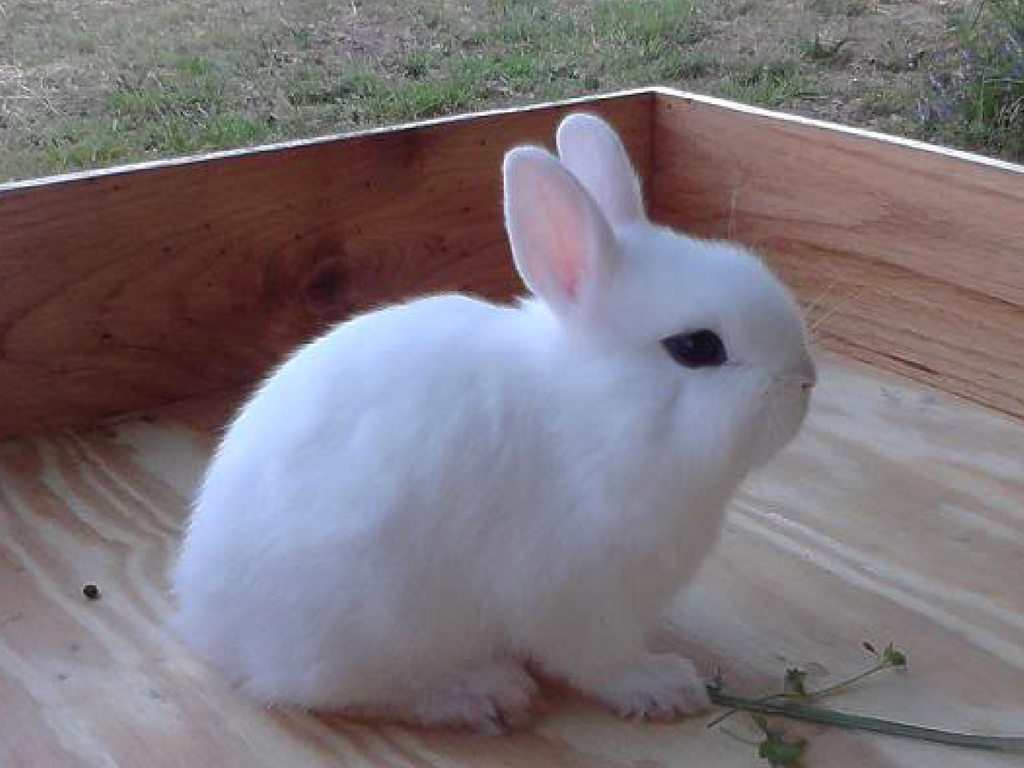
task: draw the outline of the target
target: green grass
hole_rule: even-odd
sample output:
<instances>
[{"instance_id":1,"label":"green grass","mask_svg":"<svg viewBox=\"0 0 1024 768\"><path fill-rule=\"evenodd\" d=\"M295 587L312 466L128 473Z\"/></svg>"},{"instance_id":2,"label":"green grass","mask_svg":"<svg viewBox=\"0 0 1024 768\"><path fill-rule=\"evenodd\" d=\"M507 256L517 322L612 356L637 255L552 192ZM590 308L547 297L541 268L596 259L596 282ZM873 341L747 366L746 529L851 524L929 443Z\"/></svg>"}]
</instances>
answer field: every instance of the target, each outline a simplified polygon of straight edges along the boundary
<instances>
[{"instance_id":1,"label":"green grass","mask_svg":"<svg viewBox=\"0 0 1024 768\"><path fill-rule=\"evenodd\" d=\"M924 121L914 118L927 81L922 59L948 82L957 65L938 55L954 41L982 48L982 30L936 35L935 28L964 13L934 10L935 23L924 32L908 31L877 10L882 0L476 0L427 0L414 4L398 0L248 0L244 7L222 0L135 0L128 6L60 0L9 0L0 7L0 180L227 148L436 116L504 104L525 103L655 83L707 92L759 105L875 125L875 115L885 115L896 130L1005 153L1024 153L1014 135L1018 115L990 82L971 82L957 103L958 128L937 113ZM987 0L990 6L1019 8L1023 0ZM865 105L860 111L842 111L844 103ZM887 10L912 0L885 0Z\"/></svg>"},{"instance_id":2,"label":"green grass","mask_svg":"<svg viewBox=\"0 0 1024 768\"><path fill-rule=\"evenodd\" d=\"M847 64L851 58L849 50L845 45L850 41L846 38L830 39L822 36L818 31L811 37L798 37L797 46L803 59L811 62L833 66L841 66Z\"/></svg>"},{"instance_id":3,"label":"green grass","mask_svg":"<svg viewBox=\"0 0 1024 768\"><path fill-rule=\"evenodd\" d=\"M326 46L317 36L331 33L331 27L318 27L314 11L293 19L273 17L207 29L202 36L178 48L161 48L155 22L135 31L130 49L119 53L114 46L86 36L74 44L79 56L91 61L104 52L103 70L112 76L91 98L85 114L74 114L73 107L50 115L30 114L4 141L0 178L25 173L45 173L164 155L195 152L358 126L425 118L504 101L544 99L706 71L708 59L682 52L695 35L694 9L688 0L605 0L577 5L557 4L551 0L484 0L469 20L437 0L423 3L407 14L420 45L401 44L365 57L343 55L331 40ZM95 19L97 34L116 38L112 19ZM202 21L181 8L176 23Z\"/></svg>"},{"instance_id":4,"label":"green grass","mask_svg":"<svg viewBox=\"0 0 1024 768\"><path fill-rule=\"evenodd\" d=\"M720 84L720 92L728 98L756 105L767 106L777 105L798 96L813 95L813 84L796 57L784 57L769 62L744 65L729 73Z\"/></svg>"},{"instance_id":5,"label":"green grass","mask_svg":"<svg viewBox=\"0 0 1024 768\"><path fill-rule=\"evenodd\" d=\"M871 4L870 0L807 0L807 6L814 11L825 16L836 16L855 17L863 15L869 11Z\"/></svg>"},{"instance_id":6,"label":"green grass","mask_svg":"<svg viewBox=\"0 0 1024 768\"><path fill-rule=\"evenodd\" d=\"M919 94L918 89L907 87L886 89L867 94L862 102L864 110L873 117L886 118L913 113Z\"/></svg>"}]
</instances>

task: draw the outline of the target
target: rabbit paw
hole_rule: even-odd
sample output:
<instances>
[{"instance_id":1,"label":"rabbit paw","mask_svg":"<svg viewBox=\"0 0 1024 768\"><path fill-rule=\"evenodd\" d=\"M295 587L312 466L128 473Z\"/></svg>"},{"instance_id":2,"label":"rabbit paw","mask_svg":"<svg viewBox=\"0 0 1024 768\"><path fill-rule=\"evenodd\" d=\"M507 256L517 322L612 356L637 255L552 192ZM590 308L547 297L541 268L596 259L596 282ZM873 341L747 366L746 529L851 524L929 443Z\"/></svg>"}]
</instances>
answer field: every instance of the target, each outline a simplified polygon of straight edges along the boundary
<instances>
[{"instance_id":1,"label":"rabbit paw","mask_svg":"<svg viewBox=\"0 0 1024 768\"><path fill-rule=\"evenodd\" d=\"M497 734L525 727L531 720L531 702L537 690L537 684L518 662L502 661L460 673L447 676L417 694L410 709L410 719L428 726L446 726L467 727L482 733Z\"/></svg>"},{"instance_id":2,"label":"rabbit paw","mask_svg":"<svg viewBox=\"0 0 1024 768\"><path fill-rule=\"evenodd\" d=\"M673 654L647 654L619 676L591 691L599 700L621 716L660 721L671 721L682 715L690 715L708 708L710 704L705 684L690 660Z\"/></svg>"}]
</instances>

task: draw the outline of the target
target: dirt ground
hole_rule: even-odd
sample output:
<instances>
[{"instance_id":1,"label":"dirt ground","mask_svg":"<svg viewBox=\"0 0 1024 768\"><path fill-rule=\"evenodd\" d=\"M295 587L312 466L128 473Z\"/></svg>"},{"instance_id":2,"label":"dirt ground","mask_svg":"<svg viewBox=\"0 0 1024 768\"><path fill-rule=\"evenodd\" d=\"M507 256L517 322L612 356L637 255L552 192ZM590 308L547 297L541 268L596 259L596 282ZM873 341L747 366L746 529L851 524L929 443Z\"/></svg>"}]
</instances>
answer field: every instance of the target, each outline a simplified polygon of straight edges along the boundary
<instances>
[{"instance_id":1,"label":"dirt ground","mask_svg":"<svg viewBox=\"0 0 1024 768\"><path fill-rule=\"evenodd\" d=\"M804 58L816 64L810 76L810 88L777 106L814 117L897 132L910 130L916 93L954 43L948 32L950 10L963 6L955 0L940 1L834 2L819 3L825 12L817 11L800 2L782 0L765 3L750 3L750 10L733 18L712 22L707 47L727 60L782 55L795 35Z\"/></svg>"}]
</instances>

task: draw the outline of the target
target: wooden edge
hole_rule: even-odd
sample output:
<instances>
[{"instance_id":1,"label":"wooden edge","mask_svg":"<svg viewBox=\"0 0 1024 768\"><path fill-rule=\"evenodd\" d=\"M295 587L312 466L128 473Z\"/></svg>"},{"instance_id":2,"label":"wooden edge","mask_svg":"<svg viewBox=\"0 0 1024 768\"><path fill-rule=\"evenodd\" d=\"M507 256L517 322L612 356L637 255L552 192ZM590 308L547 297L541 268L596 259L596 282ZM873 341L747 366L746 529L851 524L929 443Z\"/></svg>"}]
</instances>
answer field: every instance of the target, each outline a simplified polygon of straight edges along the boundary
<instances>
[{"instance_id":1,"label":"wooden edge","mask_svg":"<svg viewBox=\"0 0 1024 768\"><path fill-rule=\"evenodd\" d=\"M766 109L730 100L658 85L652 85L616 91L524 105L461 113L422 120L267 144L141 162L0 183L0 193L10 190L132 172L154 168L167 167L325 143L345 139L380 135L482 118L561 107L581 105L637 96L652 95L662 98L679 99L722 108L749 115L834 131L856 137L888 143L919 151L930 152L1018 173L1024 173L1024 166L970 152L912 139L784 112Z\"/></svg>"},{"instance_id":2,"label":"wooden edge","mask_svg":"<svg viewBox=\"0 0 1024 768\"><path fill-rule=\"evenodd\" d=\"M497 175L480 170L497 164L508 141L551 142L553 121L568 108L592 106L627 130L652 211L698 234L720 234L710 225L721 219L730 172L745 162L755 170L747 185L755 197L741 201L736 236L762 249L804 298L820 290L833 274L868 275L876 289L917 274L922 288L896 313L905 316L938 313L934 333L952 332L960 345L978 344L961 330L984 308L1003 302L982 317L995 345L987 351L1011 359L1005 366L991 365L980 352L944 348L937 369L906 327L872 326L870 316L853 324L876 332L866 340L843 330L856 313L896 312L882 291L837 317L825 340L847 355L909 375L1016 415L1024 413L1024 380L1014 363L1024 278L1002 279L1020 256L1012 226L990 242L995 279L964 272L956 262L956 249L970 238L972 202L993 200L992 190L966 190L968 204L947 211L939 182L984 187L998 177L1001 222L1022 211L1024 167L938 147L665 88L642 88L608 94L441 118L385 128L31 180L0 185L0 329L5 339L0 378L7 402L0 405L0 432L87 421L249 381L290 345L345 314L417 292L453 288L502 299L517 283L508 262L497 202ZM811 213L841 207L818 194L781 196L768 188L778 167L746 146L748 139L761 148L806 141L824 146L823 165L838 161L855 170L852 187L870 191L874 180L855 169L872 168L869 157L934 160L942 167L928 187L939 213L965 225L964 232L928 244L947 257L887 251L892 231L876 236L869 219L837 231L835 222L812 221ZM670 132L663 130L664 107L688 104L719 121L703 128L677 114ZM770 210L781 202L799 219L796 227ZM914 212L903 198L894 209L901 215Z\"/></svg>"},{"instance_id":3,"label":"wooden edge","mask_svg":"<svg viewBox=\"0 0 1024 768\"><path fill-rule=\"evenodd\" d=\"M350 131L247 147L166 158L141 162L0 183L0 196L7 191L93 179L109 176L155 169L189 165L216 160L228 159L359 138L369 138L422 129L427 127L451 125L488 118L605 102L642 96L651 96L660 91L650 86L607 93L576 97L566 99L463 113L360 130Z\"/></svg>"}]
</instances>

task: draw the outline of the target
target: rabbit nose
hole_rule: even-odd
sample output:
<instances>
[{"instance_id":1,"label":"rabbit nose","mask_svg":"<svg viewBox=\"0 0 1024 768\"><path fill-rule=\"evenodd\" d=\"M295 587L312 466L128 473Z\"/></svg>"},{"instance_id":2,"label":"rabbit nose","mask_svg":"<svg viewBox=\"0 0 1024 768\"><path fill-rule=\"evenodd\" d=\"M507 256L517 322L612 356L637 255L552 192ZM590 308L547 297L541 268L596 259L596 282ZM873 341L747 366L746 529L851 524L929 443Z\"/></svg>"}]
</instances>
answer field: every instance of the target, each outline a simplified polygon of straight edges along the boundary
<instances>
[{"instance_id":1,"label":"rabbit nose","mask_svg":"<svg viewBox=\"0 0 1024 768\"><path fill-rule=\"evenodd\" d=\"M802 362L799 367L797 377L800 382L801 388L805 391L809 391L814 388L817 382L817 371L816 366L812 358L808 355Z\"/></svg>"}]
</instances>

